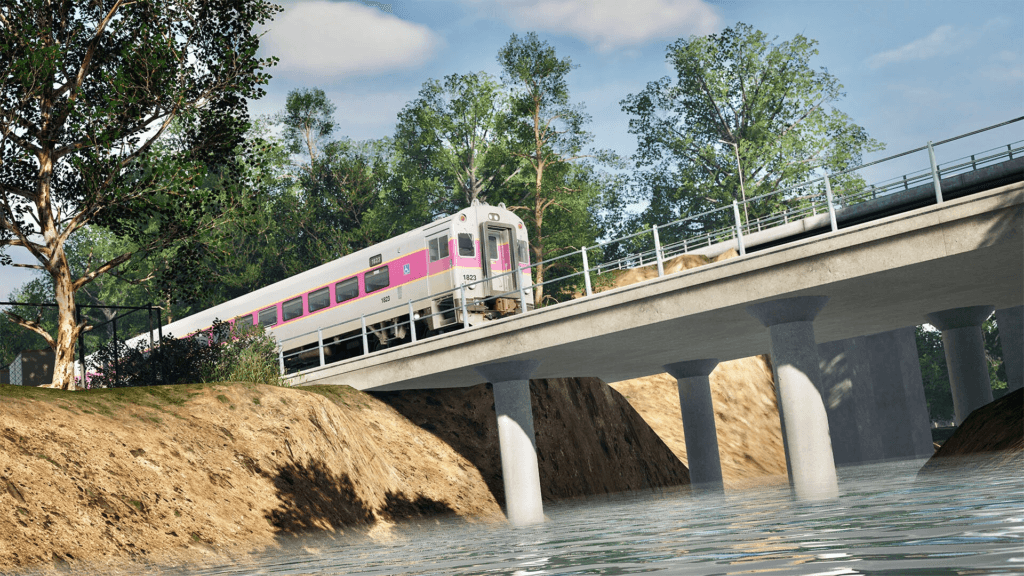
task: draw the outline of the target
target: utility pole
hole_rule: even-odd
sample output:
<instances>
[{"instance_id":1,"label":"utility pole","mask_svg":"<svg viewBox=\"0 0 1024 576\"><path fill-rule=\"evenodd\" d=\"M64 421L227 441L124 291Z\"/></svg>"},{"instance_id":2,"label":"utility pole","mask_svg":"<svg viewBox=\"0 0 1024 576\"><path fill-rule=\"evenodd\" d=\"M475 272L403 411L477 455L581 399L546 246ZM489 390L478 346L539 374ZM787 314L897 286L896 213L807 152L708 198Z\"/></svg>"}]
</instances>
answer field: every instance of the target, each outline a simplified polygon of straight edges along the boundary
<instances>
[{"instance_id":1,"label":"utility pole","mask_svg":"<svg viewBox=\"0 0 1024 576\"><path fill-rule=\"evenodd\" d=\"M738 144L736 143L726 141L719 139L718 141L724 144L728 144L734 147L736 157L739 176L744 213L744 222L748 224L749 219L746 200L745 199L745 194L742 168L738 151Z\"/></svg>"}]
</instances>

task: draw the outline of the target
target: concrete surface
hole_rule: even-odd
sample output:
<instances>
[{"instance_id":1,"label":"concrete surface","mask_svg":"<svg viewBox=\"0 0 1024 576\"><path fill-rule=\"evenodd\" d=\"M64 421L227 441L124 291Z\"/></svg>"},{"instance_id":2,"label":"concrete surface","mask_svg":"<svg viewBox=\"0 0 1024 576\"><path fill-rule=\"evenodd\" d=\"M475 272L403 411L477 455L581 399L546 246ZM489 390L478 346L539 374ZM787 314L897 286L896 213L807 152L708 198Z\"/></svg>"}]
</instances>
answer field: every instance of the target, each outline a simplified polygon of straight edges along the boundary
<instances>
[{"instance_id":1,"label":"concrete surface","mask_svg":"<svg viewBox=\"0 0 1024 576\"><path fill-rule=\"evenodd\" d=\"M956 425L961 424L974 410L992 402L993 396L981 325L992 313L995 308L989 305L980 305L955 308L926 314L927 321L941 331L944 351L954 406Z\"/></svg>"},{"instance_id":2,"label":"concrete surface","mask_svg":"<svg viewBox=\"0 0 1024 576\"><path fill-rule=\"evenodd\" d=\"M689 472L692 485L710 488L722 488L723 481L714 412L710 388L709 376L718 364L718 359L701 359L667 365L663 368L677 380Z\"/></svg>"},{"instance_id":3,"label":"concrete surface","mask_svg":"<svg viewBox=\"0 0 1024 576\"><path fill-rule=\"evenodd\" d=\"M1024 306L1015 306L1017 307L997 309L995 313L1001 349L1007 380L1007 393L1011 392L1024 386Z\"/></svg>"}]
</instances>

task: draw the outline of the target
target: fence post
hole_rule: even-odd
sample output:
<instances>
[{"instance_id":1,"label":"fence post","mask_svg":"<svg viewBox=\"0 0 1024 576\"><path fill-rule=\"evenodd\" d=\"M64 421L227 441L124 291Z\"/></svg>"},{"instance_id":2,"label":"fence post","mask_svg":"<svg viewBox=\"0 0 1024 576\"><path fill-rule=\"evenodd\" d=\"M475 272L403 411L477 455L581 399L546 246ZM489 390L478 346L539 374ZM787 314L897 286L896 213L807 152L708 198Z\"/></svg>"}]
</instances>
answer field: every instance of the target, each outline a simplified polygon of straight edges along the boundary
<instances>
[{"instance_id":1,"label":"fence post","mask_svg":"<svg viewBox=\"0 0 1024 576\"><path fill-rule=\"evenodd\" d=\"M416 332L413 305L411 299L408 303L411 340L413 342L417 342L417 336Z\"/></svg>"},{"instance_id":2,"label":"fence post","mask_svg":"<svg viewBox=\"0 0 1024 576\"><path fill-rule=\"evenodd\" d=\"M469 327L468 320L468 312L466 302L466 295L465 284L463 283L460 287L460 300L462 312L464 329Z\"/></svg>"},{"instance_id":3,"label":"fence post","mask_svg":"<svg viewBox=\"0 0 1024 576\"><path fill-rule=\"evenodd\" d=\"M659 234L657 225L653 225L652 228L654 240L656 260L657 261L658 277L664 276L663 256L662 255Z\"/></svg>"},{"instance_id":4,"label":"fence post","mask_svg":"<svg viewBox=\"0 0 1024 576\"><path fill-rule=\"evenodd\" d=\"M742 236L740 215L737 201L734 200L733 203L736 235L739 253L741 255L745 255L745 249Z\"/></svg>"},{"instance_id":5,"label":"fence post","mask_svg":"<svg viewBox=\"0 0 1024 576\"><path fill-rule=\"evenodd\" d=\"M592 290L589 265L586 245L581 250L583 267L584 269L585 282L585 286L586 296L589 297L592 295Z\"/></svg>"},{"instance_id":6,"label":"fence post","mask_svg":"<svg viewBox=\"0 0 1024 576\"><path fill-rule=\"evenodd\" d=\"M838 230L833 201L833 196L827 172L824 176L824 181L826 189L826 194L828 205L829 214L831 226L831 230L834 232Z\"/></svg>"},{"instance_id":7,"label":"fence post","mask_svg":"<svg viewBox=\"0 0 1024 576\"><path fill-rule=\"evenodd\" d=\"M939 175L934 152L931 141L928 141L927 145L931 167L934 187L937 204L941 204L943 202Z\"/></svg>"},{"instance_id":8,"label":"fence post","mask_svg":"<svg viewBox=\"0 0 1024 576\"><path fill-rule=\"evenodd\" d=\"M114 380L115 386L118 386L120 382L120 377L118 367L118 348L117 321L117 316L116 313L112 321L113 331L113 338L114 356L113 360L114 364Z\"/></svg>"},{"instance_id":9,"label":"fence post","mask_svg":"<svg viewBox=\"0 0 1024 576\"><path fill-rule=\"evenodd\" d=\"M362 342L364 351L363 353L364 355L369 354L368 340L367 333L367 327L365 317L365 315L361 315L361 328Z\"/></svg>"},{"instance_id":10,"label":"fence post","mask_svg":"<svg viewBox=\"0 0 1024 576\"><path fill-rule=\"evenodd\" d=\"M280 374L282 377L285 375L285 371L283 351L283 346L278 345L279 351L279 366Z\"/></svg>"},{"instance_id":11,"label":"fence post","mask_svg":"<svg viewBox=\"0 0 1024 576\"><path fill-rule=\"evenodd\" d=\"M146 362L149 369L150 385L154 385L156 382L156 370L153 365L153 358L154 352L152 326L152 306L150 305L147 309L147 326L150 346L149 349L149 358Z\"/></svg>"},{"instance_id":12,"label":"fence post","mask_svg":"<svg viewBox=\"0 0 1024 576\"><path fill-rule=\"evenodd\" d=\"M323 342L322 333L322 329L318 326L318 336L319 358L321 367L325 365L325 356Z\"/></svg>"},{"instance_id":13,"label":"fence post","mask_svg":"<svg viewBox=\"0 0 1024 576\"><path fill-rule=\"evenodd\" d=\"M161 379L165 385L168 383L168 377L166 363L166 355L162 350L163 343L162 328L162 312L160 308L156 308L157 317L157 321L158 343L161 349L160 355L161 361Z\"/></svg>"}]
</instances>

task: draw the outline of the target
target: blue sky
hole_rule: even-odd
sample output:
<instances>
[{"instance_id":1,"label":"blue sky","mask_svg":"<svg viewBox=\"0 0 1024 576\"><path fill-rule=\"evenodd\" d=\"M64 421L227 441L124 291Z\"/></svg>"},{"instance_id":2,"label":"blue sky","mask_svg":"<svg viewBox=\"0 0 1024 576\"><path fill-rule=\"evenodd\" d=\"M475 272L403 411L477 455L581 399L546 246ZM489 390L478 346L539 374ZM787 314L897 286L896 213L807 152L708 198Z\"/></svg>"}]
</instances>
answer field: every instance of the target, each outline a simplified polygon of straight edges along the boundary
<instances>
[{"instance_id":1,"label":"blue sky","mask_svg":"<svg viewBox=\"0 0 1024 576\"><path fill-rule=\"evenodd\" d=\"M867 157L867 161L1024 115L1024 1L926 1L856 0L843 1L553 0L456 0L405 2L282 2L284 10L266 31L263 50L280 58L264 98L249 105L253 115L269 114L282 110L288 91L300 87L320 87L337 106L338 136L360 140L391 135L398 112L415 97L425 81L454 73L483 71L500 76L496 54L512 33L535 31L579 67L569 75L572 99L586 104L595 147L612 149L627 157L635 149L635 138L627 132L628 119L618 102L650 81L672 73L665 63L665 47L677 38L718 32L741 21L785 42L798 33L818 41L819 55L811 62L840 78L847 96L835 104L888 148ZM938 150L939 161L1024 138L1023 123ZM0 273L0 300L32 276L26 271L5 267Z\"/></svg>"}]
</instances>

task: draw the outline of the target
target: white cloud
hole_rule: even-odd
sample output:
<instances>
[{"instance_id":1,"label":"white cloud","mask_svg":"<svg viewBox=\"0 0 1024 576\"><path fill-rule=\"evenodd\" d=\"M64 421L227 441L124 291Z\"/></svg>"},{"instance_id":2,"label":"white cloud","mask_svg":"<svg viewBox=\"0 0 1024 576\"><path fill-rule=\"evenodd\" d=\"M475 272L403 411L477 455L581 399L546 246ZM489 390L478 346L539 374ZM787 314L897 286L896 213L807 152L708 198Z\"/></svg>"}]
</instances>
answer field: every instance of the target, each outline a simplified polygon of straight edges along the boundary
<instances>
[{"instance_id":1,"label":"white cloud","mask_svg":"<svg viewBox=\"0 0 1024 576\"><path fill-rule=\"evenodd\" d=\"M878 53L868 58L867 63L870 68L876 69L892 63L929 59L938 56L946 56L959 52L972 42L950 25L944 25L937 28L929 35L894 49Z\"/></svg>"},{"instance_id":2,"label":"white cloud","mask_svg":"<svg viewBox=\"0 0 1024 576\"><path fill-rule=\"evenodd\" d=\"M711 6L700 0L591 0L583 3L578 0L498 0L502 17L521 28L569 35L579 38L603 52L629 46L639 45L658 38L676 38L693 34L702 35L714 32L720 19Z\"/></svg>"},{"instance_id":3,"label":"white cloud","mask_svg":"<svg viewBox=\"0 0 1024 576\"><path fill-rule=\"evenodd\" d=\"M335 3L316 1L291 4L272 23L262 45L266 53L280 58L280 63L270 71L275 74L284 73L314 74L321 77L337 77L379 73L418 66L431 59L442 39L427 27L400 19L379 9L352 2Z\"/></svg>"}]
</instances>

